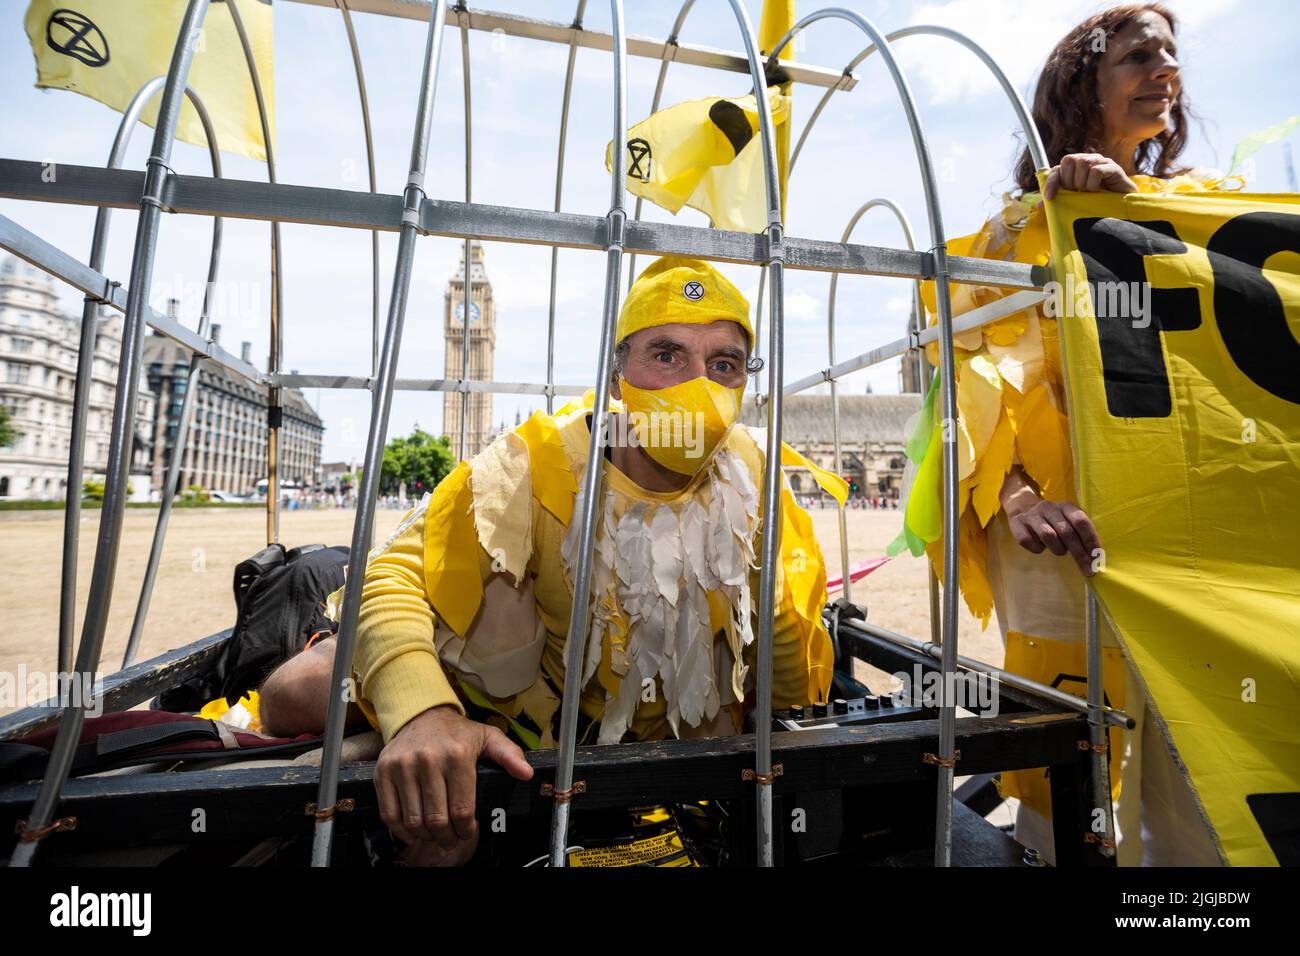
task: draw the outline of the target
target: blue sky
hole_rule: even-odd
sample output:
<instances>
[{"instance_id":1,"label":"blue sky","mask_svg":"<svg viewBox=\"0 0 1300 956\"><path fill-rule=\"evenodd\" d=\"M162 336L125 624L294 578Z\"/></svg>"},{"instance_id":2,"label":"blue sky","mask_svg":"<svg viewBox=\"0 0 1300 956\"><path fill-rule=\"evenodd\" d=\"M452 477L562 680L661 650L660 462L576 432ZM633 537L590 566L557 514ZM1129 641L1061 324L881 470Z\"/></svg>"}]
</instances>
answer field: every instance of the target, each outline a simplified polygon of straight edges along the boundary
<instances>
[{"instance_id":1,"label":"blue sky","mask_svg":"<svg viewBox=\"0 0 1300 956\"><path fill-rule=\"evenodd\" d=\"M1186 89L1198 116L1185 162L1226 169L1238 139L1300 112L1300 74L1294 63L1300 32L1289 0L1171 0L1181 22L1180 53ZM878 57L861 66L856 90L835 96L812 135L790 185L787 234L837 240L853 210L870 198L886 195L908 212L922 246L930 242L911 142L897 96ZM346 36L337 10L276 0L277 157L281 182L352 189L367 188L361 117ZM474 33L471 37L475 201L550 209L566 47ZM939 172L945 230L950 237L972 232L999 205L1017 149L1012 111L972 55L937 38L911 38L897 46L914 88ZM284 226L285 369L367 375L370 361L370 235L362 231ZM35 90L31 49L21 26L26 0L0 0L0 156L90 165L105 162L120 114L77 93ZM898 0L844 0L886 32L911 23L937 23L961 29L987 48L1026 95L1050 47L1076 22L1105 4L993 0L909 3ZM425 25L358 13L354 18L367 75L381 192L400 193L406 176ZM543 382L550 252L547 248L488 244L485 259L498 307L495 379ZM611 100L608 53L580 50L565 174L564 210L602 216L610 194L603 164ZM227 349L250 339L256 361L264 365L268 332L269 225L227 221L222 280L231 291L218 320ZM603 260L600 253L564 251L561 255L556 381L589 385L599 333ZM457 240L425 237L418 244L399 375L426 378L442 376L442 293L457 261ZM910 294L904 281L849 276L841 281L837 309L837 357L842 359L900 335ZM463 199L464 147L460 37L449 29L441 71L426 190L434 198ZM826 366L826 275L788 273L786 375L793 379ZM210 226L197 216L164 218L152 299L160 311L176 289L198 289L205 278ZM93 209L0 200L0 211L82 259L88 254ZM310 391L326 422L325 460L359 458L369 422L366 392ZM745 77L677 65L670 68L663 103L748 90ZM726 0L698 0L685 25L684 42L738 50L734 23ZM825 22L811 28L798 58L838 70L866 44L850 28ZM441 393L398 393L389 434L441 429ZM632 0L626 4L628 33L657 38L666 35L680 5L674 0ZM629 119L635 123L648 113L658 62L630 57ZM135 214L115 212L106 272L121 281L128 275ZM1287 188L1282 149L1275 144L1255 156L1248 188L1276 192ZM575 0L489 0L489 9L569 22ZM851 376L847 391L897 392L896 361ZM853 235L858 242L901 246L896 223L868 215ZM178 142L172 164L179 173L208 174L205 150ZM509 421L541 405L530 396L496 395L493 418ZM263 165L225 153L226 176L263 181ZM381 305L386 306L397 239L381 237ZM794 128L801 129L821 90L796 87ZM752 300L759 279L755 268L723 267ZM139 130L126 165L142 169L151 135ZM590 0L586 26L608 31L608 5ZM182 320L197 321L198 295L183 295ZM670 221L671 215L646 204L644 218ZM703 225L703 217L686 209L678 220ZM80 296L68 291L68 309L79 308ZM746 0L756 20L759 0Z\"/></svg>"}]
</instances>

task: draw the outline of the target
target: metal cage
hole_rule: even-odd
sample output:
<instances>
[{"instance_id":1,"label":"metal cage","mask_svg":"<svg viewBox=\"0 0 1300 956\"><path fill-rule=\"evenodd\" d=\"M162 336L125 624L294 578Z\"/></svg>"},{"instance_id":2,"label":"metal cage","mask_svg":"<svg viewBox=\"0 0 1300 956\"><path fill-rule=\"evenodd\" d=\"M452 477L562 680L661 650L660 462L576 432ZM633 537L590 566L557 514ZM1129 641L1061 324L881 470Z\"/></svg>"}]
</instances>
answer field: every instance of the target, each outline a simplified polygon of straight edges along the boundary
<instances>
[{"instance_id":1,"label":"metal cage","mask_svg":"<svg viewBox=\"0 0 1300 956\"><path fill-rule=\"evenodd\" d=\"M1014 109L1038 168L1048 164L1023 100L991 58L971 40L945 27L913 26L884 36L866 17L844 9L823 9L803 18L773 50L760 52L743 3L729 0L743 48L739 55L683 44L678 37L695 0L686 0L663 43L625 36L622 0L610 0L611 34L584 28L585 0L568 25L476 10L442 0L294 0L338 9L350 44L362 110L370 177L369 193L278 184L260 83L235 0L227 0L250 69L267 145L268 183L225 180L206 110L185 84L209 0L189 0L167 74L146 84L126 111L106 168L61 165L57 182L44 182L39 163L0 158L0 196L100 207L88 265L0 215L0 246L85 293L68 488L80 488L95 316L106 307L125 313L105 494L84 626L72 659L79 501L67 501L59 633L59 669L93 675L99 667L121 535L143 338L146 326L192 350L193 361L176 443L182 448L201 363L227 368L265 389L269 400L267 538L278 540L278 412L284 387L369 389L372 408L349 563L363 568L370 542L393 390L542 394L550 413L555 395L581 394L584 388L554 383L555 296L559 248L603 250L605 285L588 466L574 520L583 522L574 593L588 595L613 343L624 257L669 253L762 266L768 301L766 469L762 489L764 515L780 515L782 407L784 397L840 377L938 341L941 416L957 420L952 336L1042 302L1047 269L947 255L934 171L919 111L891 44L914 35L940 36L967 48L993 72ZM613 140L626 140L626 56L661 59L654 100L656 110L671 61L749 74L756 91L766 87L763 56L774 61L798 33L823 20L837 20L863 32L870 44L841 71L783 62L790 80L826 90L796 142L791 169L831 96L858 83L853 69L877 52L896 89L912 135L933 246L917 251L906 215L887 199L873 199L855 212L838 244L784 235L773 123L766 97L758 96L769 225L758 235L640 221L641 200L629 218L624 197L626 150L615 150L608 215L599 218L562 212L563 168L575 59L579 47L612 53ZM1103 807L1105 831L1092 841L1097 858L1113 858L1108 772L1100 750L1106 725L1132 723L1102 703L1095 605L1089 594L1087 704L963 658L957 647L957 460L951 431L943 446L944 554L941 591L931 573L931 642L922 644L827 608L832 635L848 654L939 667L945 678L936 728L876 741L887 749L937 739L929 768L863 769L854 738L840 735L782 745L784 778L776 784L771 726L772 638L778 534L762 536L755 736L711 753L688 741L583 751L583 773L601 788L582 798L600 806L646 793L623 755L659 759L724 792L754 794L755 862L767 866L774 861L773 794L805 774L819 786L933 774L936 784L933 863L951 864L958 709L948 689L958 675L994 672L1013 717L974 726L963 737L963 771L1040 765L1046 752L1080 811ZM459 380L396 379L416 239L423 234L449 237L475 239L547 245L552 249L546 382L470 382L467 355ZM494 31L568 45L552 212L473 204L470 30ZM272 223L271 344L265 372L223 350L209 334L207 300L196 331L151 310L147 304L162 213L210 215L214 224L209 279L218 276L222 218L258 219ZM373 333L371 374L365 378L283 373L279 225L283 221L372 231ZM364 73L351 19L354 12L429 21L407 178L399 195L378 192ZM84 702L61 710L33 708L0 721L0 736L10 737L58 722L57 742L12 856L14 865L30 865L42 837L60 828L54 812L64 804L120 820L126 801L148 792L159 807L215 783L199 772L180 782L122 778L92 787L67 778L85 715ZM927 330L916 295L909 335L837 362L833 324L836 286L840 274L886 276L935 282L938 323ZM336 694L330 701L320 774L249 769L227 774L221 787L269 795L231 813L250 834L286 816L285 808L315 790L314 808L334 808L369 785L366 768L339 765L346 702ZM168 523L171 496L165 492L123 667L98 688L110 709L128 707L211 662L228 631L142 664L134 663ZM438 69L448 26L460 28L464 83L466 164L463 202L428 197L424 185ZM575 778L577 710L589 615L587 601L575 601L569 627L558 752L533 755L536 767L550 772L551 865L563 866ZM784 275L787 269L830 272L828 367L793 383L783 379ZM189 95L205 122L213 164L212 177L178 175L168 165L183 97ZM111 208L140 210L126 289L101 272ZM861 215L875 207L893 212L903 229L906 249L854 245L848 240ZM343 686L355 644L363 574L348 576L332 681ZM120 169L124 147L142 107L160 90L162 106L144 171ZM953 320L948 291L950 282L984 283L1024 290ZM1056 716L1033 746L998 752L998 734L1026 712ZM396 264L381 336L378 232L398 232ZM480 768L480 791L535 810L539 802L490 768ZM328 865L336 816L315 813L312 863ZM1084 722L1094 748L1087 757L1069 757ZM31 802L33 787L8 787L5 805ZM844 509L840 512L845 598L850 590ZM1062 858L1086 862L1080 841L1061 850ZM166 489L175 488L180 455L172 456ZM464 457L467 415L462 413L458 448ZM761 331L763 289L760 285L757 331Z\"/></svg>"}]
</instances>

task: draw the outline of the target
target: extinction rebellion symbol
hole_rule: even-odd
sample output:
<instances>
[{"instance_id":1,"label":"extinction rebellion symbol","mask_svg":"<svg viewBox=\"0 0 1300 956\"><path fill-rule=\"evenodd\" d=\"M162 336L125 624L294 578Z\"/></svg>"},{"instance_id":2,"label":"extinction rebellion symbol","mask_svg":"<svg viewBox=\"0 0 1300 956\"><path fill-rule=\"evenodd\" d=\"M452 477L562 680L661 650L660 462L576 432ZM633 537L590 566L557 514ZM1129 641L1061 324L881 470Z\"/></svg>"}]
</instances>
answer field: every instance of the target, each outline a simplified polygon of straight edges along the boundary
<instances>
[{"instance_id":1,"label":"extinction rebellion symbol","mask_svg":"<svg viewBox=\"0 0 1300 956\"><path fill-rule=\"evenodd\" d=\"M692 301L697 301L703 298L705 294L704 286L698 281L693 280L685 283L682 291L685 298Z\"/></svg>"},{"instance_id":2,"label":"extinction rebellion symbol","mask_svg":"<svg viewBox=\"0 0 1300 956\"><path fill-rule=\"evenodd\" d=\"M83 14L66 8L61 8L54 11L47 22L47 41L51 49L72 57L91 67L101 67L107 64L110 58L107 40L101 30Z\"/></svg>"},{"instance_id":3,"label":"extinction rebellion symbol","mask_svg":"<svg viewBox=\"0 0 1300 956\"><path fill-rule=\"evenodd\" d=\"M637 138L628 141L627 146L631 165L628 171L628 175L648 183L651 176L651 167L652 157L650 144L646 139Z\"/></svg>"}]
</instances>

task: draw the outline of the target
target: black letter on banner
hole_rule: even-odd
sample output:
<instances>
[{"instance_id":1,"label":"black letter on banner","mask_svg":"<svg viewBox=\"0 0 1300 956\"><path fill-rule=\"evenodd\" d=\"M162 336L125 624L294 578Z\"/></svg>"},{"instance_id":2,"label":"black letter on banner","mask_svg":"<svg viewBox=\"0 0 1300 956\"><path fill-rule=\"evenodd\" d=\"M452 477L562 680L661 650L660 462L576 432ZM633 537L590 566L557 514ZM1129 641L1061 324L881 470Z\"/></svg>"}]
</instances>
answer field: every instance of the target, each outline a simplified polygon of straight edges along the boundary
<instances>
[{"instance_id":1,"label":"black letter on banner","mask_svg":"<svg viewBox=\"0 0 1300 956\"><path fill-rule=\"evenodd\" d=\"M1112 416L1120 418L1168 417L1173 401L1159 332L1196 329L1200 324L1198 289L1149 289L1150 321L1145 328L1134 327L1134 315L1107 316L1105 306L1110 297L1098 294L1098 283L1123 283L1126 289L1148 282L1143 258L1155 255L1174 255L1186 253L1186 246L1179 240L1172 224L1166 221L1132 222L1110 218L1077 219L1074 226L1076 243L1083 258L1096 318L1108 410Z\"/></svg>"},{"instance_id":2,"label":"black letter on banner","mask_svg":"<svg viewBox=\"0 0 1300 956\"><path fill-rule=\"evenodd\" d=\"M1289 328L1279 291L1261 272L1267 258L1284 251L1300 252L1300 216L1263 212L1245 213L1222 224L1206 246L1215 282L1214 307L1219 332L1236 366L1257 385L1285 401L1300 404L1300 345Z\"/></svg>"}]
</instances>

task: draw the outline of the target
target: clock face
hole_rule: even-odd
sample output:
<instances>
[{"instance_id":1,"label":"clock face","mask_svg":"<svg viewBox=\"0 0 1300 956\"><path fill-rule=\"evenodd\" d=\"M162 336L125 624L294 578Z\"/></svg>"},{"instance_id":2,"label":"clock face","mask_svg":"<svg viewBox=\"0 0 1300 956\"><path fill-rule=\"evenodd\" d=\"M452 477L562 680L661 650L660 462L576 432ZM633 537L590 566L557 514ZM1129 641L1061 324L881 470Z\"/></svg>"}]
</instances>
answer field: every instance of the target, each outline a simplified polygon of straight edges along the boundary
<instances>
[{"instance_id":1,"label":"clock face","mask_svg":"<svg viewBox=\"0 0 1300 956\"><path fill-rule=\"evenodd\" d=\"M460 324L464 324L464 312L465 306L463 301L456 304L454 312L455 321ZM470 311L470 319L471 323L477 322L480 316L480 308L477 303L471 302L469 307Z\"/></svg>"}]
</instances>

